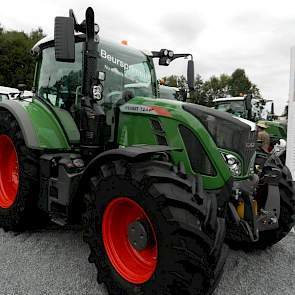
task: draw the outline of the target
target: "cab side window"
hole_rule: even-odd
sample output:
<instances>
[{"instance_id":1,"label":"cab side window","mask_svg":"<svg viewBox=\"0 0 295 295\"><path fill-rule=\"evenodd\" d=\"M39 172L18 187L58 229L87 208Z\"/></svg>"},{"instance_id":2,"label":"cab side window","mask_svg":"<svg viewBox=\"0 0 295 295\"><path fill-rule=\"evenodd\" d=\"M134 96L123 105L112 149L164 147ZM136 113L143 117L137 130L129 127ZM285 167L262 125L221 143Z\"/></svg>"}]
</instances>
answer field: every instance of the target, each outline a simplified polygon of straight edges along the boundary
<instances>
[{"instance_id":1,"label":"cab side window","mask_svg":"<svg viewBox=\"0 0 295 295\"><path fill-rule=\"evenodd\" d=\"M58 62L55 59L54 47L47 48L42 51L42 55L37 74L37 94L42 97L56 107L70 111L75 102L76 98L81 91L82 79L82 43L76 43L76 59L74 63Z\"/></svg>"}]
</instances>

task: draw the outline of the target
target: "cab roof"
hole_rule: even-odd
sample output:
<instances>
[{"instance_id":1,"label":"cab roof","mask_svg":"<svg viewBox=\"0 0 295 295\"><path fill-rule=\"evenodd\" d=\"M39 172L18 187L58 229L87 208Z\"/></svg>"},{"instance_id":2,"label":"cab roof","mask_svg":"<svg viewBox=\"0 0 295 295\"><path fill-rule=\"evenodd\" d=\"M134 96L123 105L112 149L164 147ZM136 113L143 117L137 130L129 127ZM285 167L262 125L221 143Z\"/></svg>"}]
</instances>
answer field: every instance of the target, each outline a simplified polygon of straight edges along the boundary
<instances>
[{"instance_id":1,"label":"cab roof","mask_svg":"<svg viewBox=\"0 0 295 295\"><path fill-rule=\"evenodd\" d=\"M152 52L148 50L139 50L135 48L128 45L124 45L120 43L115 42L102 38L100 40L103 44L107 44L108 46L116 48L116 47L127 51L131 51L129 52L135 54L141 53L147 56L152 56ZM35 55L39 54L42 49L46 47L53 46L54 44L54 37L52 36L47 36L40 40L32 47L31 52ZM76 34L75 35L76 42L83 41L81 40L85 39L85 35L80 33Z\"/></svg>"},{"instance_id":2,"label":"cab roof","mask_svg":"<svg viewBox=\"0 0 295 295\"><path fill-rule=\"evenodd\" d=\"M6 94L19 93L19 90L16 88L7 87L3 86L0 86L0 93L2 94Z\"/></svg>"}]
</instances>

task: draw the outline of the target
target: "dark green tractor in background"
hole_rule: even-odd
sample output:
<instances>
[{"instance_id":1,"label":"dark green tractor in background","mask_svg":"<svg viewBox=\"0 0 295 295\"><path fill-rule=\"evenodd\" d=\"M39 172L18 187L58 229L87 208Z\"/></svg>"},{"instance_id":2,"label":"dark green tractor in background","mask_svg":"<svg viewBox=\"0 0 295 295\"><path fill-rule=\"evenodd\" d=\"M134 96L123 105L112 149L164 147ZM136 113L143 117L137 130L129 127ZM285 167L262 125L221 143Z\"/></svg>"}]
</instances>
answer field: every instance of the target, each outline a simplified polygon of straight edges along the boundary
<instances>
[{"instance_id":1,"label":"dark green tractor in background","mask_svg":"<svg viewBox=\"0 0 295 295\"><path fill-rule=\"evenodd\" d=\"M251 94L239 97L228 97L215 99L213 102L214 104L214 108L218 110L227 112L239 117L249 120L253 122L262 123L262 122L267 126L266 131L269 134L271 147L272 148L282 139L286 141L287 137L287 126L281 122L277 120L277 116L274 115L274 104L272 100L268 100L253 98ZM270 102L270 111L266 109L269 104Z\"/></svg>"},{"instance_id":2,"label":"dark green tractor in background","mask_svg":"<svg viewBox=\"0 0 295 295\"><path fill-rule=\"evenodd\" d=\"M85 21L78 25L71 10L69 17L57 17L55 21L55 37L42 39L32 48L37 60L34 97L24 97L0 103L0 225L6 230L22 230L33 224L37 224L44 215L60 225L82 222L84 226L84 239L90 248L89 261L95 263L98 273L98 283L105 283L110 294L211 294L219 281L226 258L225 236L229 243L253 248L270 246L285 236L292 227L295 201L291 181L287 175L284 183L280 183L281 171L272 162L260 165L257 177L255 166L256 133L252 126L225 113L192 104L158 98L159 90L153 60L157 57L160 65L167 66L174 58L188 57L188 87L193 89L194 67L191 54L175 54L169 50L146 52L99 39L92 8L87 8ZM225 222L229 228L225 232Z\"/></svg>"}]
</instances>

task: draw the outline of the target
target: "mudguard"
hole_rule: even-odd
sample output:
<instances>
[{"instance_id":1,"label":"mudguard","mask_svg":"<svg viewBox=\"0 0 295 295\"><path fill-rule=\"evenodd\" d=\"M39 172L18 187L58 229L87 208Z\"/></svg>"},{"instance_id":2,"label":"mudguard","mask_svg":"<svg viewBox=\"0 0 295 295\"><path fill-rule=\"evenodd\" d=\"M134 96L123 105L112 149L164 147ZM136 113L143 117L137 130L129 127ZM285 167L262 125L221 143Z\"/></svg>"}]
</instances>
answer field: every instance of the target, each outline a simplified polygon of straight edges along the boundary
<instances>
[{"instance_id":1,"label":"mudguard","mask_svg":"<svg viewBox=\"0 0 295 295\"><path fill-rule=\"evenodd\" d=\"M182 149L173 148L168 146L158 145L134 145L128 147L109 150L100 154L90 161L83 173L80 185L81 187L89 178L89 176L94 169L99 166L108 161L120 159L127 159L134 162L145 159L150 157L154 154L167 152L174 151L181 151Z\"/></svg>"},{"instance_id":2,"label":"mudguard","mask_svg":"<svg viewBox=\"0 0 295 295\"><path fill-rule=\"evenodd\" d=\"M16 101L10 100L11 101L6 101L0 102L0 110L4 109L10 112L14 117L17 121L22 131L25 141L27 147L32 148L37 148L39 147L39 143L35 130L28 114L22 106Z\"/></svg>"},{"instance_id":3,"label":"mudguard","mask_svg":"<svg viewBox=\"0 0 295 295\"><path fill-rule=\"evenodd\" d=\"M5 109L13 115L17 121L22 131L27 147L34 149L61 150L70 150L72 145L78 144L80 139L80 135L76 125L70 114L67 111L53 107L50 108L38 100L30 97L29 99L4 101L0 103L0 109Z\"/></svg>"}]
</instances>

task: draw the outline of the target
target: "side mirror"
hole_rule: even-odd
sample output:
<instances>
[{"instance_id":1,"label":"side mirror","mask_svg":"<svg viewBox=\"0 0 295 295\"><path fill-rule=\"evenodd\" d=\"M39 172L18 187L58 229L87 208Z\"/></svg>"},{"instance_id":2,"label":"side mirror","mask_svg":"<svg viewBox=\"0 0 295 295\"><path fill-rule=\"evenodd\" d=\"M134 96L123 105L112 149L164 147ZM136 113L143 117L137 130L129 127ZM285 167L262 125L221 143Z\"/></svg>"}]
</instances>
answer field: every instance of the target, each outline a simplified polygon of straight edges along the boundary
<instances>
[{"instance_id":1,"label":"side mirror","mask_svg":"<svg viewBox=\"0 0 295 295\"><path fill-rule=\"evenodd\" d=\"M189 90L194 90L194 61L192 60L188 60L187 71L187 82Z\"/></svg>"},{"instance_id":2,"label":"side mirror","mask_svg":"<svg viewBox=\"0 0 295 295\"><path fill-rule=\"evenodd\" d=\"M74 22L73 18L69 17L56 17L55 20L55 28L54 32L55 48L55 57L56 61L67 62L74 62L75 60L75 49L74 26Z\"/></svg>"}]
</instances>

